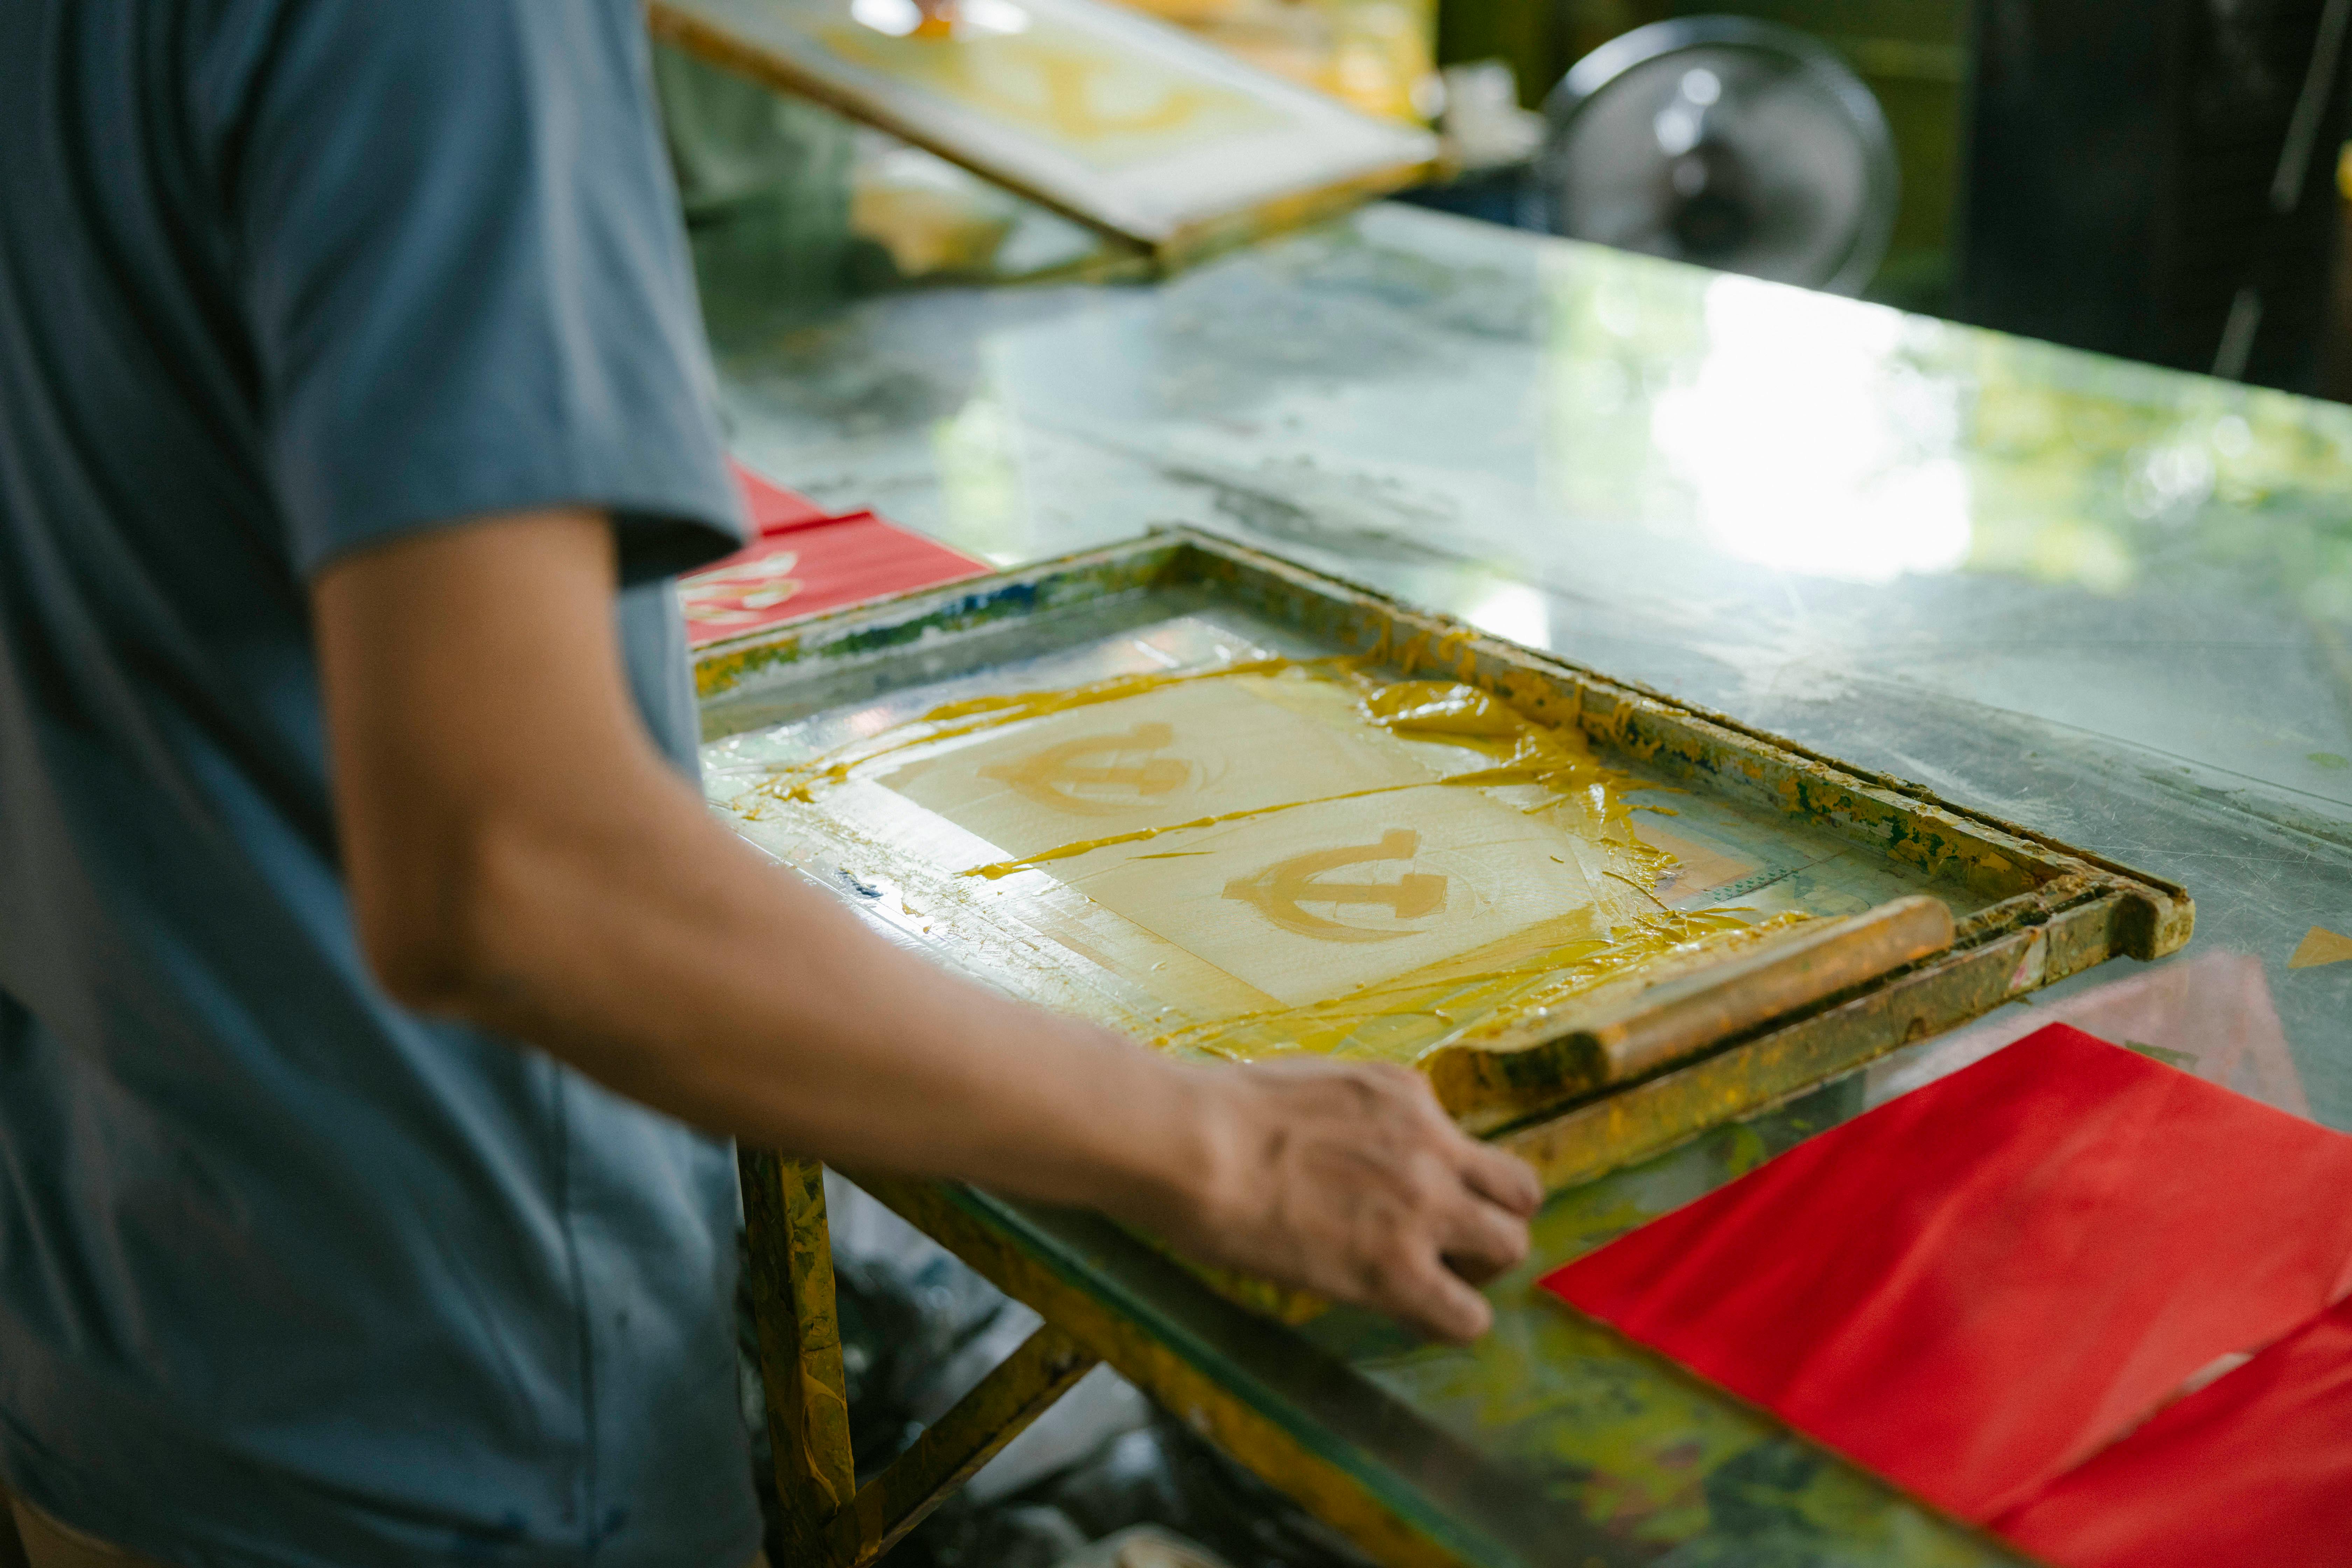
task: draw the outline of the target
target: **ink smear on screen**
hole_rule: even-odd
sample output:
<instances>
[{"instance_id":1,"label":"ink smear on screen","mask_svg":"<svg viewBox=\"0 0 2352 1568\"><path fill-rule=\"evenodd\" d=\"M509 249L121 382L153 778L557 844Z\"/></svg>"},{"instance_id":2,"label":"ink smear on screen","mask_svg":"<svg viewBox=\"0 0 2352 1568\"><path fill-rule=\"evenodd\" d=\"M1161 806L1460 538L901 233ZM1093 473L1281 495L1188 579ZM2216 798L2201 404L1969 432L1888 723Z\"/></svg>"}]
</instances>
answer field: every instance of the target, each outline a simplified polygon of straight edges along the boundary
<instances>
[{"instance_id":1,"label":"ink smear on screen","mask_svg":"<svg viewBox=\"0 0 2352 1568\"><path fill-rule=\"evenodd\" d=\"M1602 763L1579 731L1533 721L1491 694L1452 681L1386 680L1350 660L1262 658L1205 671L1124 676L1086 686L958 702L772 774L731 806L747 822L782 819L855 843L876 875L915 888L1015 976L1070 971L1069 956L1124 989L1034 994L1180 1052L1246 1059L1302 1050L1412 1062L1450 1043L1474 1042L1621 977L1697 967L1772 939L1806 917L1661 900L1684 868L1636 832L1624 777Z\"/></svg>"}]
</instances>

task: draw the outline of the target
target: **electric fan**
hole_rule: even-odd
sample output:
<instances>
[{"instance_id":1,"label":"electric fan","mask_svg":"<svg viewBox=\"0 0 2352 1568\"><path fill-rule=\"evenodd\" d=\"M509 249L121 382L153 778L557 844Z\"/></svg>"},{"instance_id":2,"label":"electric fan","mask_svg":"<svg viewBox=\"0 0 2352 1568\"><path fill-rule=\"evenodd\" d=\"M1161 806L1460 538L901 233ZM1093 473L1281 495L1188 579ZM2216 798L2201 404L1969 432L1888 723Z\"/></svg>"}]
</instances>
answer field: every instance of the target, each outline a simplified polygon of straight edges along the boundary
<instances>
[{"instance_id":1,"label":"electric fan","mask_svg":"<svg viewBox=\"0 0 2352 1568\"><path fill-rule=\"evenodd\" d=\"M1706 16L1656 23L1622 35L1577 62L1544 103L1548 136L1536 165L1553 233L1783 282L1853 295L1867 283L1885 253L1897 203L1897 174L1885 120L1869 89L1829 49L1793 29L1751 19Z\"/></svg>"}]
</instances>

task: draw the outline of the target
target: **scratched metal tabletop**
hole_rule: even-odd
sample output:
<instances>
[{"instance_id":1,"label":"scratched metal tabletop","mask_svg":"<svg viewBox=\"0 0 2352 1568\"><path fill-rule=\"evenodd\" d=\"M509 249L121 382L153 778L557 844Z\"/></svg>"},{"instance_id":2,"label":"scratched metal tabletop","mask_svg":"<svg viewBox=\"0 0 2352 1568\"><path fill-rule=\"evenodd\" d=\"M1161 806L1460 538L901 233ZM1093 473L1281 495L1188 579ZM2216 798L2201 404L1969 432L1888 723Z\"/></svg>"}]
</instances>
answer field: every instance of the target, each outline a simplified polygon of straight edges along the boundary
<instances>
[{"instance_id":1,"label":"scratched metal tabletop","mask_svg":"<svg viewBox=\"0 0 2352 1568\"><path fill-rule=\"evenodd\" d=\"M825 299L739 264L704 272L705 299L736 454L773 478L837 508L866 507L1006 565L1181 521L1225 532L1674 694L2185 884L2198 901L2199 934L2175 964L2208 961L2177 993L2229 991L2205 1016L2273 1042L2251 1082L2272 1101L2352 1129L2352 962L2314 963L2313 929L2352 934L2352 411L1391 205L1149 286L942 289ZM1534 1296L1533 1276L1933 1069L1885 1063L1796 1105L1551 1202L1530 1265L1494 1288L1498 1331L1472 1352L1416 1349L1357 1314L1332 1313L1306 1335L1606 1535L1668 1563L1991 1563L2000 1552ZM2140 967L2120 960L2010 1011L2027 1020Z\"/></svg>"}]
</instances>

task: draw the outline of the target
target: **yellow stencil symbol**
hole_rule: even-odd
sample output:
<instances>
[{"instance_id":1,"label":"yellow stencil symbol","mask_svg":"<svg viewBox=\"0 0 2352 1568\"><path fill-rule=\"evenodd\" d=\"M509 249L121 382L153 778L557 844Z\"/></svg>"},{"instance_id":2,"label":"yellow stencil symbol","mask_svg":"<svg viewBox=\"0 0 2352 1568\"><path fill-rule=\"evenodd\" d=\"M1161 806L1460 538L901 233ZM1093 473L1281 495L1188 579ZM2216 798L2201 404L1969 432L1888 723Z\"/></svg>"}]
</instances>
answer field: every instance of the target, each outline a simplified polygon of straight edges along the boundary
<instances>
[{"instance_id":1,"label":"yellow stencil symbol","mask_svg":"<svg viewBox=\"0 0 2352 1568\"><path fill-rule=\"evenodd\" d=\"M1106 113L1097 101L1106 73L1101 61L1079 52L1034 45L1024 62L1034 73L1031 79L1041 93L1005 89L1011 83L977 73L967 79L971 96L1011 120L1025 121L1069 140L1086 142L1107 135L1150 133L1181 127L1192 120L1210 100L1210 95L1187 86L1169 85L1155 101L1119 113Z\"/></svg>"},{"instance_id":2,"label":"yellow stencil symbol","mask_svg":"<svg viewBox=\"0 0 2352 1568\"><path fill-rule=\"evenodd\" d=\"M1277 925L1299 934L1329 941L1370 942L1389 940L1408 932L1363 929L1309 914L1299 906L1305 901L1341 906L1386 905L1398 920L1414 920L1441 910L1445 902L1449 879L1440 875L1412 872L1391 883L1331 883L1314 880L1324 872L1367 862L1411 859L1418 850L1418 834L1409 829L1389 829L1377 844L1318 851L1287 858L1249 878L1229 881L1223 897L1250 903Z\"/></svg>"},{"instance_id":3,"label":"yellow stencil symbol","mask_svg":"<svg viewBox=\"0 0 2352 1568\"><path fill-rule=\"evenodd\" d=\"M1131 810L1139 798L1166 795L1186 784L1192 774L1189 763L1176 757L1152 757L1139 765L1119 765L1119 758L1125 753L1155 752L1170 745L1174 739L1171 727L1162 721L1139 723L1125 734L1079 737L1039 751L1017 762L987 765L978 770L980 776L1007 784L1029 800L1057 809L1083 815L1111 815ZM1134 797L1075 794L1079 788L1132 789ZM1105 763L1088 763L1087 758L1108 758Z\"/></svg>"},{"instance_id":4,"label":"yellow stencil symbol","mask_svg":"<svg viewBox=\"0 0 2352 1568\"><path fill-rule=\"evenodd\" d=\"M885 37L861 26L825 28L824 41L845 58L990 117L998 123L1045 138L1085 161L1105 167L1179 150L1202 140L1279 122L1279 115L1244 94L1060 28L1043 27L1012 37L926 37L920 30L907 37Z\"/></svg>"}]
</instances>

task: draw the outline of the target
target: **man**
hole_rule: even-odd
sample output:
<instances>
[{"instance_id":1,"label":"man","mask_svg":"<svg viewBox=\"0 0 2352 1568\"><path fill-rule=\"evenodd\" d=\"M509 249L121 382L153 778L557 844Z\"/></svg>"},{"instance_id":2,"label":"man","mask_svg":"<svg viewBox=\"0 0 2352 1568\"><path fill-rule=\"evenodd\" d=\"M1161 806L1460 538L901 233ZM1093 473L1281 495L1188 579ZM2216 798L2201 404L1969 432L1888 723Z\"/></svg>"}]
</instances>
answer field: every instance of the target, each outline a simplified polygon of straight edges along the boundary
<instances>
[{"instance_id":1,"label":"man","mask_svg":"<svg viewBox=\"0 0 2352 1568\"><path fill-rule=\"evenodd\" d=\"M1457 1135L1411 1075L1327 1065L1286 1072L1193 1068L955 981L874 937L827 900L767 868L708 816L691 782L695 730L670 574L729 550L739 537L633 0L12 0L0 9L0 1466L38 1565L103 1549L192 1564L742 1564L759 1540L735 1397L731 1325L737 1196L726 1137L1104 1209L1219 1263L1267 1272L1464 1339L1487 1321L1474 1279L1519 1258L1537 1189L1524 1166Z\"/></svg>"}]
</instances>

